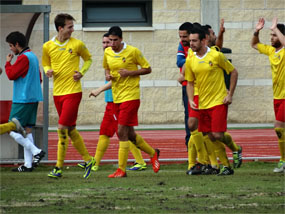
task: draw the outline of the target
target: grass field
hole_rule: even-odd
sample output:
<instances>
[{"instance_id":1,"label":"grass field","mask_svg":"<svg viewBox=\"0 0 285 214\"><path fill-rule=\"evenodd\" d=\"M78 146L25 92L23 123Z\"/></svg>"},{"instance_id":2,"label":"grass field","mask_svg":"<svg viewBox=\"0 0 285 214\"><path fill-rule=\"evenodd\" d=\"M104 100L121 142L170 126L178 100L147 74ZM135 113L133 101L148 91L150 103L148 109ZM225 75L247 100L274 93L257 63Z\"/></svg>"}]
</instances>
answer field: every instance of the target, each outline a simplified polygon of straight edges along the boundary
<instances>
[{"instance_id":1,"label":"grass field","mask_svg":"<svg viewBox=\"0 0 285 214\"><path fill-rule=\"evenodd\" d=\"M70 166L69 169L64 168L63 177L59 179L53 179L46 177L52 166L41 166L32 173L19 173L11 172L11 168L1 166L1 208L0 213L40 213L148 213L152 214L161 213L277 213L285 213L285 182L283 173L279 174L273 173L272 170L277 163L265 162L247 162L241 168L236 170L234 175L224 177L213 175L187 176L185 172L188 165L181 164L162 165L158 174L154 174L150 165L146 171L136 172L128 172L128 177L113 179L106 177L115 171L116 166L111 164L101 166L99 171L93 172L88 180L83 179L83 170L75 166Z\"/></svg>"}]
</instances>

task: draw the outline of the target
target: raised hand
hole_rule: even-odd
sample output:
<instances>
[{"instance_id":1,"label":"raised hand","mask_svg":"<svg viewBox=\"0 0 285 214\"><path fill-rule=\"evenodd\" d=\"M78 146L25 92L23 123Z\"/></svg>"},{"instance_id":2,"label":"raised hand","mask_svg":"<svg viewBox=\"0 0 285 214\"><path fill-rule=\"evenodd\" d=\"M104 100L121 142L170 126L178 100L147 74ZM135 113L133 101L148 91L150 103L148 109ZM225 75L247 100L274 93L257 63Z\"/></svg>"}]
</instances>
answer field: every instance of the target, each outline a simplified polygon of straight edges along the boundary
<instances>
[{"instance_id":1,"label":"raised hand","mask_svg":"<svg viewBox=\"0 0 285 214\"><path fill-rule=\"evenodd\" d=\"M278 20L277 17L274 17L272 21L272 26L269 28L272 30L276 29L277 27Z\"/></svg>"},{"instance_id":2,"label":"raised hand","mask_svg":"<svg viewBox=\"0 0 285 214\"><path fill-rule=\"evenodd\" d=\"M259 18L259 20L257 24L256 25L256 30L259 31L262 29L263 29L265 22L264 18Z\"/></svg>"}]
</instances>

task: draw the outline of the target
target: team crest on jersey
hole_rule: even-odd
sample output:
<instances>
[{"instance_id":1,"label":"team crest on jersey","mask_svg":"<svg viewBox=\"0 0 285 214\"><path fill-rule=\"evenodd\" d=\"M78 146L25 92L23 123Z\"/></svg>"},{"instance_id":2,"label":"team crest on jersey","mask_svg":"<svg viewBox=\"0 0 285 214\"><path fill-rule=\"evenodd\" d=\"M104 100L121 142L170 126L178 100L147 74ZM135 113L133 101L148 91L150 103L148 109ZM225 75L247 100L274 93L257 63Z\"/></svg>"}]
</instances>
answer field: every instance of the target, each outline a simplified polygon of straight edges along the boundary
<instances>
[{"instance_id":1,"label":"team crest on jersey","mask_svg":"<svg viewBox=\"0 0 285 214\"><path fill-rule=\"evenodd\" d=\"M209 64L212 68L213 65L214 64L210 61L209 60Z\"/></svg>"},{"instance_id":2,"label":"team crest on jersey","mask_svg":"<svg viewBox=\"0 0 285 214\"><path fill-rule=\"evenodd\" d=\"M71 48L67 51L71 54L73 53L71 52L73 52Z\"/></svg>"},{"instance_id":3,"label":"team crest on jersey","mask_svg":"<svg viewBox=\"0 0 285 214\"><path fill-rule=\"evenodd\" d=\"M126 58L124 57L123 56L122 60L125 64L126 61Z\"/></svg>"}]
</instances>

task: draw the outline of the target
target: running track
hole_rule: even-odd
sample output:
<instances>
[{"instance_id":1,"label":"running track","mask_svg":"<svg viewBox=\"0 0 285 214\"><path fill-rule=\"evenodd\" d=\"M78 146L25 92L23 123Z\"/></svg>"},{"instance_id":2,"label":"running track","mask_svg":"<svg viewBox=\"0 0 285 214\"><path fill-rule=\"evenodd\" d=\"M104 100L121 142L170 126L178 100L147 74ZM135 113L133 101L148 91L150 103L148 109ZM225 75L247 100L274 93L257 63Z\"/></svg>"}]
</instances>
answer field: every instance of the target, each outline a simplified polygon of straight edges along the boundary
<instances>
[{"instance_id":1,"label":"running track","mask_svg":"<svg viewBox=\"0 0 285 214\"><path fill-rule=\"evenodd\" d=\"M255 157L267 159L276 159L280 156L276 134L273 129L233 129L228 131L232 136L235 142L243 148L243 157L246 159L257 159ZM186 147L184 143L185 131L183 130L141 130L137 132L154 148L160 148L160 159L166 161L178 159L182 160L187 159L187 154ZM99 131L80 131L90 155L94 156L99 135ZM117 162L118 154L118 140L116 135L111 140L108 148L101 162L113 160ZM49 132L48 160L52 161L56 160L57 148L57 132ZM65 160L81 160L81 157L70 143ZM227 148L228 157L231 159L233 153ZM142 152L144 159L148 160L149 159L148 155ZM133 159L133 157L130 153L129 159Z\"/></svg>"}]
</instances>

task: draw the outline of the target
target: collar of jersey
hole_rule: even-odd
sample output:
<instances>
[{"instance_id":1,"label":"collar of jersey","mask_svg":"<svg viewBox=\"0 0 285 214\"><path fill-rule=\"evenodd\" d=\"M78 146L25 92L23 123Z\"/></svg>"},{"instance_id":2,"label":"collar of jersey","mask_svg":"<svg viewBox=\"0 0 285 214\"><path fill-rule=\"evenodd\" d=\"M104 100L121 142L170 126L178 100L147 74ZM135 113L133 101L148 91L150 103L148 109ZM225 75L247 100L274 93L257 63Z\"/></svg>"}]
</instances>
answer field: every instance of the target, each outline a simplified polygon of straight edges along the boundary
<instances>
[{"instance_id":1,"label":"collar of jersey","mask_svg":"<svg viewBox=\"0 0 285 214\"><path fill-rule=\"evenodd\" d=\"M121 51L117 52L112 51L116 54L120 54L125 48L126 50L127 44L124 42L122 42L124 45Z\"/></svg>"},{"instance_id":2,"label":"collar of jersey","mask_svg":"<svg viewBox=\"0 0 285 214\"><path fill-rule=\"evenodd\" d=\"M194 52L195 56L200 59L203 59L208 53L209 51L210 53L210 49L207 45L207 50L205 54L201 57L198 56L196 52Z\"/></svg>"},{"instance_id":3,"label":"collar of jersey","mask_svg":"<svg viewBox=\"0 0 285 214\"><path fill-rule=\"evenodd\" d=\"M64 46L68 43L69 39L65 41L65 42L61 44L62 43L57 43L59 42L56 38L56 36L55 36L51 39L56 45L60 46Z\"/></svg>"}]
</instances>

